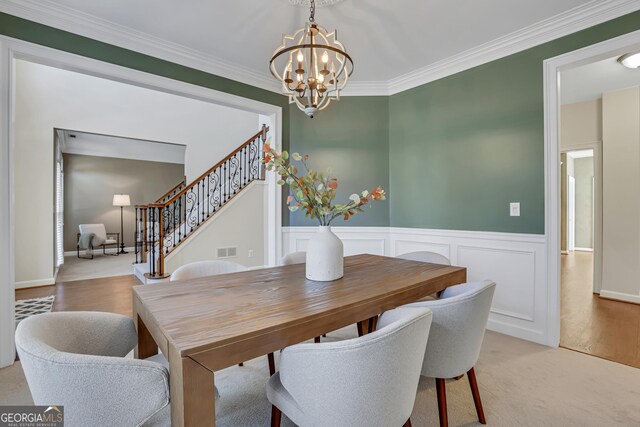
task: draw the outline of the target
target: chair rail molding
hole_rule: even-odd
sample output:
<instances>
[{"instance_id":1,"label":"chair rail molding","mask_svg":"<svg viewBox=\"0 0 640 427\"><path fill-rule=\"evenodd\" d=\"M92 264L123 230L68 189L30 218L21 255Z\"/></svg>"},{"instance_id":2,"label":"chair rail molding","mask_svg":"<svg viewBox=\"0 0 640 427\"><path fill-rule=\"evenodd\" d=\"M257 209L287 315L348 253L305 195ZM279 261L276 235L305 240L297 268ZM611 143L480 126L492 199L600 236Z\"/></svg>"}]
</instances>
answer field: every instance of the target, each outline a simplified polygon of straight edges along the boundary
<instances>
[{"instance_id":1,"label":"chair rail molding","mask_svg":"<svg viewBox=\"0 0 640 427\"><path fill-rule=\"evenodd\" d=\"M548 338L548 344L558 347L560 340L560 193L560 72L593 62L595 62L640 49L640 30L639 30L545 60L543 64L544 116L544 165L545 187L545 205L546 267L547 325L548 329L545 334ZM629 295L630 300L640 299L638 295ZM613 298L622 299L619 295L608 295ZM601 290L601 294L604 298L606 294Z\"/></svg>"},{"instance_id":2,"label":"chair rail molding","mask_svg":"<svg viewBox=\"0 0 640 427\"><path fill-rule=\"evenodd\" d=\"M627 14L640 9L640 5L637 0L593 0L562 13L413 71L384 81L353 81L342 95L347 96L365 96L392 95L521 51ZM211 55L87 14L49 0L0 0L0 10L6 13L86 37L228 78L236 81L279 93L281 87L266 73L258 73L251 69Z\"/></svg>"},{"instance_id":3,"label":"chair rail molding","mask_svg":"<svg viewBox=\"0 0 640 427\"><path fill-rule=\"evenodd\" d=\"M250 111L264 116L269 122L272 144L280 149L282 145L282 108L278 106L135 70L69 53L5 36L0 36L0 130L0 177L0 229L0 234L5 237L0 241L0 367L12 365L15 358L14 336L15 268L14 250L15 242L15 187L13 166L15 162L13 156L15 143L13 122L14 118L15 60L20 59L90 75L224 106ZM266 179L268 190L267 216L270 226L270 231L268 235L269 264L274 265L282 250L281 233L281 191L276 182L276 174L268 173Z\"/></svg>"},{"instance_id":4,"label":"chair rail molding","mask_svg":"<svg viewBox=\"0 0 640 427\"><path fill-rule=\"evenodd\" d=\"M364 253L391 256L396 256L407 252L427 250L441 254L449 258L452 264L467 267L469 281L489 279L495 281L497 285L488 325L489 329L538 343L550 345L547 335L547 322L545 255L545 236L528 234L390 227L344 227L336 226L331 229L343 240L346 256ZM307 243L316 231L316 227L283 227L283 253L305 250Z\"/></svg>"}]
</instances>

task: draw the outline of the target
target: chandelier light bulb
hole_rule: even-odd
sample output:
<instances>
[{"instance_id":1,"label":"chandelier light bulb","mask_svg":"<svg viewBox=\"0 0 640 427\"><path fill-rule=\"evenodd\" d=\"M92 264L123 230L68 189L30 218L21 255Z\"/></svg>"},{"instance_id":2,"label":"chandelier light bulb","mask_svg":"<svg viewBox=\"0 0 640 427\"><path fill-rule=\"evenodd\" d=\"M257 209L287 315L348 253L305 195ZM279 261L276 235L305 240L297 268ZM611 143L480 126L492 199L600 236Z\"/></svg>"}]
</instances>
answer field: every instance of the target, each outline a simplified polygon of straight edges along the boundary
<instances>
[{"instance_id":1,"label":"chandelier light bulb","mask_svg":"<svg viewBox=\"0 0 640 427\"><path fill-rule=\"evenodd\" d=\"M329 57L327 51L324 51L323 55L322 56L322 60L323 64L327 64L329 59Z\"/></svg>"}]
</instances>

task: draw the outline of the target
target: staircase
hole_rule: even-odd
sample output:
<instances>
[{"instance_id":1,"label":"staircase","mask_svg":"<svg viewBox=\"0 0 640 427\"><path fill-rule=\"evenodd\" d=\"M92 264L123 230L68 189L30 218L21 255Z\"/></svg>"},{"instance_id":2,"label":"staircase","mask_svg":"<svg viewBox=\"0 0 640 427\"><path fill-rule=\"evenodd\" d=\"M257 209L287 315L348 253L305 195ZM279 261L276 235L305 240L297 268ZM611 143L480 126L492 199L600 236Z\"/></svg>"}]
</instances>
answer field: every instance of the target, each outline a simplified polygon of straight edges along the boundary
<instances>
[{"instance_id":1,"label":"staircase","mask_svg":"<svg viewBox=\"0 0 640 427\"><path fill-rule=\"evenodd\" d=\"M263 128L219 162L188 185L183 182L173 188L153 203L135 206L136 222L135 242L136 246L136 263L149 266L144 276L150 279L162 279L169 276L165 273L165 257L186 241L217 212L252 182L256 180L264 180L265 171L262 162L262 145L266 140L269 128L263 125Z\"/></svg>"}]
</instances>

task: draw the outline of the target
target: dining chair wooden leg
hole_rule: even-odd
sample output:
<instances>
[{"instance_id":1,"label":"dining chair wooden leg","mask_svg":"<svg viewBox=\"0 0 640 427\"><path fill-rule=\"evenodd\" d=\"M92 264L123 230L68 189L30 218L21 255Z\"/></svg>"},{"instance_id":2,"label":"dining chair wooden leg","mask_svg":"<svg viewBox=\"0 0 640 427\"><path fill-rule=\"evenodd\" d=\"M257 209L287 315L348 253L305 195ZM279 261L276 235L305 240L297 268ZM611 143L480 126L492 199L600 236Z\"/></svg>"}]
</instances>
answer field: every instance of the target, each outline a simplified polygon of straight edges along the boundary
<instances>
[{"instance_id":1,"label":"dining chair wooden leg","mask_svg":"<svg viewBox=\"0 0 640 427\"><path fill-rule=\"evenodd\" d=\"M446 392L445 379L437 378L436 381L436 385L438 405L440 425L440 427L448 427L448 419L446 399Z\"/></svg>"},{"instance_id":2,"label":"dining chair wooden leg","mask_svg":"<svg viewBox=\"0 0 640 427\"><path fill-rule=\"evenodd\" d=\"M240 367L243 367L243 362L241 362L237 365Z\"/></svg>"},{"instance_id":3,"label":"dining chair wooden leg","mask_svg":"<svg viewBox=\"0 0 640 427\"><path fill-rule=\"evenodd\" d=\"M270 376L273 376L275 373L275 363L274 354L272 353L270 353L266 356L268 356L268 360L269 370Z\"/></svg>"},{"instance_id":4,"label":"dining chair wooden leg","mask_svg":"<svg viewBox=\"0 0 640 427\"><path fill-rule=\"evenodd\" d=\"M274 405L272 405L271 423L271 427L280 427L281 423L281 411Z\"/></svg>"},{"instance_id":5,"label":"dining chair wooden leg","mask_svg":"<svg viewBox=\"0 0 640 427\"><path fill-rule=\"evenodd\" d=\"M369 323L368 332L371 333L375 331L376 331L377 328L378 316L375 316L369 319Z\"/></svg>"},{"instance_id":6,"label":"dining chair wooden leg","mask_svg":"<svg viewBox=\"0 0 640 427\"><path fill-rule=\"evenodd\" d=\"M321 336L326 338L326 336L328 335L324 334Z\"/></svg>"},{"instance_id":7,"label":"dining chair wooden leg","mask_svg":"<svg viewBox=\"0 0 640 427\"><path fill-rule=\"evenodd\" d=\"M320 343L320 336L318 336L314 338L314 343Z\"/></svg>"},{"instance_id":8,"label":"dining chair wooden leg","mask_svg":"<svg viewBox=\"0 0 640 427\"><path fill-rule=\"evenodd\" d=\"M363 323L361 322L357 322L357 329L358 335L359 337L363 336Z\"/></svg>"},{"instance_id":9,"label":"dining chair wooden leg","mask_svg":"<svg viewBox=\"0 0 640 427\"><path fill-rule=\"evenodd\" d=\"M411 421L409 418L403 426L404 427L412 427Z\"/></svg>"},{"instance_id":10,"label":"dining chair wooden leg","mask_svg":"<svg viewBox=\"0 0 640 427\"><path fill-rule=\"evenodd\" d=\"M481 400L478 386L475 374L474 368L471 368L467 373L471 390L479 421L482 424L486 424L486 421L483 409Z\"/></svg>"}]
</instances>

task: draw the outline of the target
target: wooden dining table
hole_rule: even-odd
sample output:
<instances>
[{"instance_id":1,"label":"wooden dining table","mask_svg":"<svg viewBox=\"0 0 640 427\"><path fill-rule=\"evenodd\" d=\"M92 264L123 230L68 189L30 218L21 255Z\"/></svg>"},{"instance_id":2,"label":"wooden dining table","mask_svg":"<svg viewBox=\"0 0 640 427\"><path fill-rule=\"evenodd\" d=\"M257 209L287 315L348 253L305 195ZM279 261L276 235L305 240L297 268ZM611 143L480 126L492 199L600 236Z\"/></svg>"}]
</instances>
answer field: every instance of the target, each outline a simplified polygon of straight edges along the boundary
<instances>
[{"instance_id":1,"label":"wooden dining table","mask_svg":"<svg viewBox=\"0 0 640 427\"><path fill-rule=\"evenodd\" d=\"M133 316L139 335L134 357L145 358L156 354L159 348L168 360L170 375L170 398L172 426L215 426L214 372L344 327L358 323L363 334L374 329L365 322L383 312L414 301L466 281L466 268L434 264L366 254L344 257L344 278L329 282L306 281L304 264L267 268L168 283L145 284L133 288Z\"/></svg>"}]
</instances>

